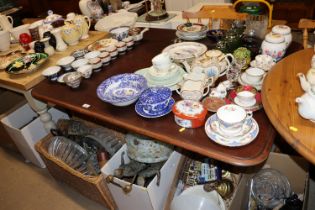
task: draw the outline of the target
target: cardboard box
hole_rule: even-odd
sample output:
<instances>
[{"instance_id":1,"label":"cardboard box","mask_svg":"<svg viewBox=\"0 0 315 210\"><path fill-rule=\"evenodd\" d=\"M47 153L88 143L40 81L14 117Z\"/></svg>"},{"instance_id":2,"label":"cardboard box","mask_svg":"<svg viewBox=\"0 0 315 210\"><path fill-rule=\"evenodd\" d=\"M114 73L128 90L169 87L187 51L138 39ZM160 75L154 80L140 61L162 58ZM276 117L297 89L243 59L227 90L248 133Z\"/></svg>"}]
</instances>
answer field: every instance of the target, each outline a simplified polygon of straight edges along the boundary
<instances>
[{"instance_id":1,"label":"cardboard box","mask_svg":"<svg viewBox=\"0 0 315 210\"><path fill-rule=\"evenodd\" d=\"M242 178L237 188L236 194L230 206L230 210L247 209L249 196L249 181L254 174L258 172L262 168L273 168L279 171L289 179L291 186L292 191L298 194L304 194L305 186L308 180L308 176L309 166L307 162L304 158L300 157L285 155L287 154L275 153L271 152L265 164L261 166L256 168L252 173L243 174Z\"/></svg>"},{"instance_id":2,"label":"cardboard box","mask_svg":"<svg viewBox=\"0 0 315 210\"><path fill-rule=\"evenodd\" d=\"M0 101L1 99L0 108L0 120L8 115L23 105L27 103L23 95L10 91L8 91L0 89ZM16 152L18 152L18 148L16 146L14 142L5 129L2 123L0 123L0 146L7 148Z\"/></svg>"},{"instance_id":3,"label":"cardboard box","mask_svg":"<svg viewBox=\"0 0 315 210\"><path fill-rule=\"evenodd\" d=\"M48 134L38 116L37 113L32 110L28 104L26 104L21 107L15 111L3 118L1 121L10 136L15 143L19 150L25 158L27 160L40 167L44 168L45 164L44 163L35 149L34 146L37 142ZM52 116L53 121L57 122L56 121L61 118L69 119L68 115L54 108L50 108L48 111Z\"/></svg>"},{"instance_id":4,"label":"cardboard box","mask_svg":"<svg viewBox=\"0 0 315 210\"><path fill-rule=\"evenodd\" d=\"M164 165L161 170L160 183L157 187L157 177L154 178L146 188L133 184L132 189L129 193L125 193L120 186L125 186L130 184L130 183L120 179L114 178L113 183L108 183L108 187L112 195L119 210L159 210L163 209L167 198L168 193L172 184L182 155L178 152L174 151ZM125 163L128 163L130 160L127 155L127 148L126 143L105 165L101 170L105 178L110 175L113 175L114 170L120 166L121 162L121 156L123 152L125 152L124 156Z\"/></svg>"}]
</instances>

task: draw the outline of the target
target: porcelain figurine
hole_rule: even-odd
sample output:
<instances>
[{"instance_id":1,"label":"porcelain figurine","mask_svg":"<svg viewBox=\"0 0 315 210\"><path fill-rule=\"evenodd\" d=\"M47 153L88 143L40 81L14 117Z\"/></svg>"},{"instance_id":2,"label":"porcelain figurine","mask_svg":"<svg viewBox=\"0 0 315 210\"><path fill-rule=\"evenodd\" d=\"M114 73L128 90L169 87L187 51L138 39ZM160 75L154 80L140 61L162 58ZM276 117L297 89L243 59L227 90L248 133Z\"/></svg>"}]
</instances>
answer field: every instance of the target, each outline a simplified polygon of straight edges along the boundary
<instances>
[{"instance_id":1,"label":"porcelain figurine","mask_svg":"<svg viewBox=\"0 0 315 210\"><path fill-rule=\"evenodd\" d=\"M104 16L103 15L104 13L101 7L96 0L80 0L79 3L79 7L81 11L82 14L91 18L98 17Z\"/></svg>"},{"instance_id":2,"label":"porcelain figurine","mask_svg":"<svg viewBox=\"0 0 315 210\"><path fill-rule=\"evenodd\" d=\"M262 54L270 55L273 59L276 63L277 62L284 56L287 46L285 42L285 39L283 35L274 33L273 34L272 32L267 34L264 41L263 41L261 46L262 50Z\"/></svg>"},{"instance_id":3,"label":"porcelain figurine","mask_svg":"<svg viewBox=\"0 0 315 210\"><path fill-rule=\"evenodd\" d=\"M62 38L61 31L61 30L62 29L58 28L51 31L51 33L55 36L56 40L56 50L59 51L65 51L67 49L67 45Z\"/></svg>"},{"instance_id":4,"label":"porcelain figurine","mask_svg":"<svg viewBox=\"0 0 315 210\"><path fill-rule=\"evenodd\" d=\"M78 44L78 42L80 38L81 34L79 30L78 31L77 26L68 21L65 21L65 25L61 28L61 32L63 40L69 45L74 45Z\"/></svg>"},{"instance_id":5,"label":"porcelain figurine","mask_svg":"<svg viewBox=\"0 0 315 210\"><path fill-rule=\"evenodd\" d=\"M67 20L70 21L77 26L78 30L79 30L81 35L81 39L87 39L89 37L88 33L91 25L91 21L89 17L88 16L78 15L74 14L76 13L69 13L67 16Z\"/></svg>"}]
</instances>

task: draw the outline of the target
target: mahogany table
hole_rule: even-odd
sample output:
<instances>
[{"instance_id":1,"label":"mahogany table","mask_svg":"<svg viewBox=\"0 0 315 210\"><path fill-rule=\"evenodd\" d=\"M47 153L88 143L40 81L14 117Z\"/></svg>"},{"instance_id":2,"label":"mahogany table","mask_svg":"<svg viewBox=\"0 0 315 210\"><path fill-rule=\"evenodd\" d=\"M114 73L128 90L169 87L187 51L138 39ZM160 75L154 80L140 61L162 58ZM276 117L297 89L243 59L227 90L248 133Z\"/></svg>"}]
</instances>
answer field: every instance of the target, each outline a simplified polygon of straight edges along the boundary
<instances>
[{"instance_id":1,"label":"mahogany table","mask_svg":"<svg viewBox=\"0 0 315 210\"><path fill-rule=\"evenodd\" d=\"M250 166L258 164L262 162L268 157L276 132L263 110L258 111L254 113L254 117L260 125L260 131L258 137L251 143L245 146L234 148L222 146L215 143L207 137L203 127L196 129L186 129L182 132L179 132L180 127L175 123L173 114L171 113L166 116L155 119L146 119L137 115L134 109L134 104L126 107L118 107L105 103L99 99L96 94L96 88L101 82L110 76L125 72L133 72L142 68L151 66L151 59L165 48L172 43L175 37L175 31L162 29L150 29L145 35L144 39L132 50L123 55L99 72L93 74L91 79L87 80L83 80L81 86L77 89L71 89L64 85L57 83L52 83L46 80L37 85L32 91L32 96L45 102L51 103L100 122L116 127L148 136L167 143L234 165L243 166ZM211 48L212 44L205 38L204 42ZM84 108L83 104L89 104L90 108ZM178 94L174 94L175 99L179 100Z\"/></svg>"},{"instance_id":2,"label":"mahogany table","mask_svg":"<svg viewBox=\"0 0 315 210\"><path fill-rule=\"evenodd\" d=\"M304 93L300 85L297 73L301 72L305 74L311 66L311 58L314 54L314 51L311 47L310 49L302 50L292 54L282 60L276 64L266 77L262 89L262 101L266 112L270 120L276 129L282 136L292 147L313 164L315 164L315 124L303 118L298 114L297 105L295 102L295 98L300 96ZM311 109L315 110L315 104Z\"/></svg>"}]
</instances>

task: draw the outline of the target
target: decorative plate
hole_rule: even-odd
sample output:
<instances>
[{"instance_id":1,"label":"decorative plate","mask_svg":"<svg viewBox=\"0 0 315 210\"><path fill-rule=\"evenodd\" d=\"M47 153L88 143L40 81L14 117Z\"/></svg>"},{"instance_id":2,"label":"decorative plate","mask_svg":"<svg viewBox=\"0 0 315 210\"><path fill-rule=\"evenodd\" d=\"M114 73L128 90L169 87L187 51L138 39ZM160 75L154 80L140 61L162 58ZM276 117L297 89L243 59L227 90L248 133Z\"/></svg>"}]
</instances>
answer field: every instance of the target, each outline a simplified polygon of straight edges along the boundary
<instances>
[{"instance_id":1,"label":"decorative plate","mask_svg":"<svg viewBox=\"0 0 315 210\"><path fill-rule=\"evenodd\" d=\"M109 46L113 46L117 43L119 42L115 39L109 38L107 39L102 39L93 43L94 44L91 44L86 48L90 51L100 50L101 48L105 48Z\"/></svg>"},{"instance_id":2,"label":"decorative plate","mask_svg":"<svg viewBox=\"0 0 315 210\"><path fill-rule=\"evenodd\" d=\"M100 84L97 88L97 96L103 101L118 106L126 106L131 104L135 102L139 97L144 90L148 88L146 79L141 75L129 73L124 73L126 74L121 74L113 76L107 79Z\"/></svg>"},{"instance_id":3,"label":"decorative plate","mask_svg":"<svg viewBox=\"0 0 315 210\"><path fill-rule=\"evenodd\" d=\"M205 130L208 137L215 142L221 145L231 147L237 147L246 145L252 142L257 136L259 132L259 127L255 119L251 118L250 120L252 124L250 129L246 134L235 137L225 137L219 134L213 127L216 122L218 124L217 114L214 114L208 118L205 125ZM249 123L248 121L245 123Z\"/></svg>"},{"instance_id":4,"label":"decorative plate","mask_svg":"<svg viewBox=\"0 0 315 210\"><path fill-rule=\"evenodd\" d=\"M170 57L175 60L181 60L190 59L201 56L202 55L207 51L207 46L203 44L195 42L179 42L181 43L177 43L170 45L164 49L163 48L163 52L165 52L169 53Z\"/></svg>"},{"instance_id":5,"label":"decorative plate","mask_svg":"<svg viewBox=\"0 0 315 210\"><path fill-rule=\"evenodd\" d=\"M263 107L262 104L261 97L261 93L257 91L254 87L247 85L243 86L240 86L237 88L233 90L231 90L226 100L227 103L233 103L243 107L246 111L255 111L259 110ZM237 99L236 97L238 92L242 92L240 91L249 91L255 93L255 101L254 105L250 106L242 106L242 104L235 99Z\"/></svg>"},{"instance_id":6,"label":"decorative plate","mask_svg":"<svg viewBox=\"0 0 315 210\"><path fill-rule=\"evenodd\" d=\"M204 98L202 102L202 103L207 110L211 112L216 112L221 106L222 108L222 106L227 104L226 100L218 97L213 97L209 96L209 97Z\"/></svg>"},{"instance_id":7,"label":"decorative plate","mask_svg":"<svg viewBox=\"0 0 315 210\"><path fill-rule=\"evenodd\" d=\"M206 31L207 30L207 26L199 23L183 23L185 24L181 24L177 26L177 31L188 34L198 34Z\"/></svg>"},{"instance_id":8,"label":"decorative plate","mask_svg":"<svg viewBox=\"0 0 315 210\"><path fill-rule=\"evenodd\" d=\"M206 37L206 34L190 35L182 34L178 31L176 31L176 36L181 39L184 40L192 41L199 40L200 40Z\"/></svg>"},{"instance_id":9,"label":"decorative plate","mask_svg":"<svg viewBox=\"0 0 315 210\"><path fill-rule=\"evenodd\" d=\"M140 102L137 102L135 106L135 110L137 114L145 118L158 118L166 115L172 111L172 108L175 103L175 100L172 98L171 98L168 104L167 108L162 111L161 111L154 113L150 113L146 112L144 108L141 104Z\"/></svg>"},{"instance_id":10,"label":"decorative plate","mask_svg":"<svg viewBox=\"0 0 315 210\"><path fill-rule=\"evenodd\" d=\"M23 56L24 55L26 54L21 52L23 51L19 50L18 51L14 51L9 53L5 55L0 55L0 69L4 69L11 63L15 60Z\"/></svg>"},{"instance_id":11,"label":"decorative plate","mask_svg":"<svg viewBox=\"0 0 315 210\"><path fill-rule=\"evenodd\" d=\"M33 54L28 54L15 60L6 67L5 71L10 74L19 74L30 73L34 71L42 64L47 60L48 56L47 54L43 53L31 53Z\"/></svg>"}]
</instances>

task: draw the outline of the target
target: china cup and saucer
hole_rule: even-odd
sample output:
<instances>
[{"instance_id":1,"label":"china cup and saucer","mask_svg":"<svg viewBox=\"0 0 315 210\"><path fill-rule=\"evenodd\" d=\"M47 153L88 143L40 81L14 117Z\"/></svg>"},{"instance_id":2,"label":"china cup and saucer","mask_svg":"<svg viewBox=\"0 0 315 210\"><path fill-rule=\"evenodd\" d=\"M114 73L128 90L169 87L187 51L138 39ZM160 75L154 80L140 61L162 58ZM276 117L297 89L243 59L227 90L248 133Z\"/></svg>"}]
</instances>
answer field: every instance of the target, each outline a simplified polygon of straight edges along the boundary
<instances>
[{"instance_id":1,"label":"china cup and saucer","mask_svg":"<svg viewBox=\"0 0 315 210\"><path fill-rule=\"evenodd\" d=\"M238 81L241 85L249 85L254 87L258 90L261 90L263 82L263 80L257 82L253 82L249 81L247 74L245 72L243 73L239 76Z\"/></svg>"}]
</instances>

